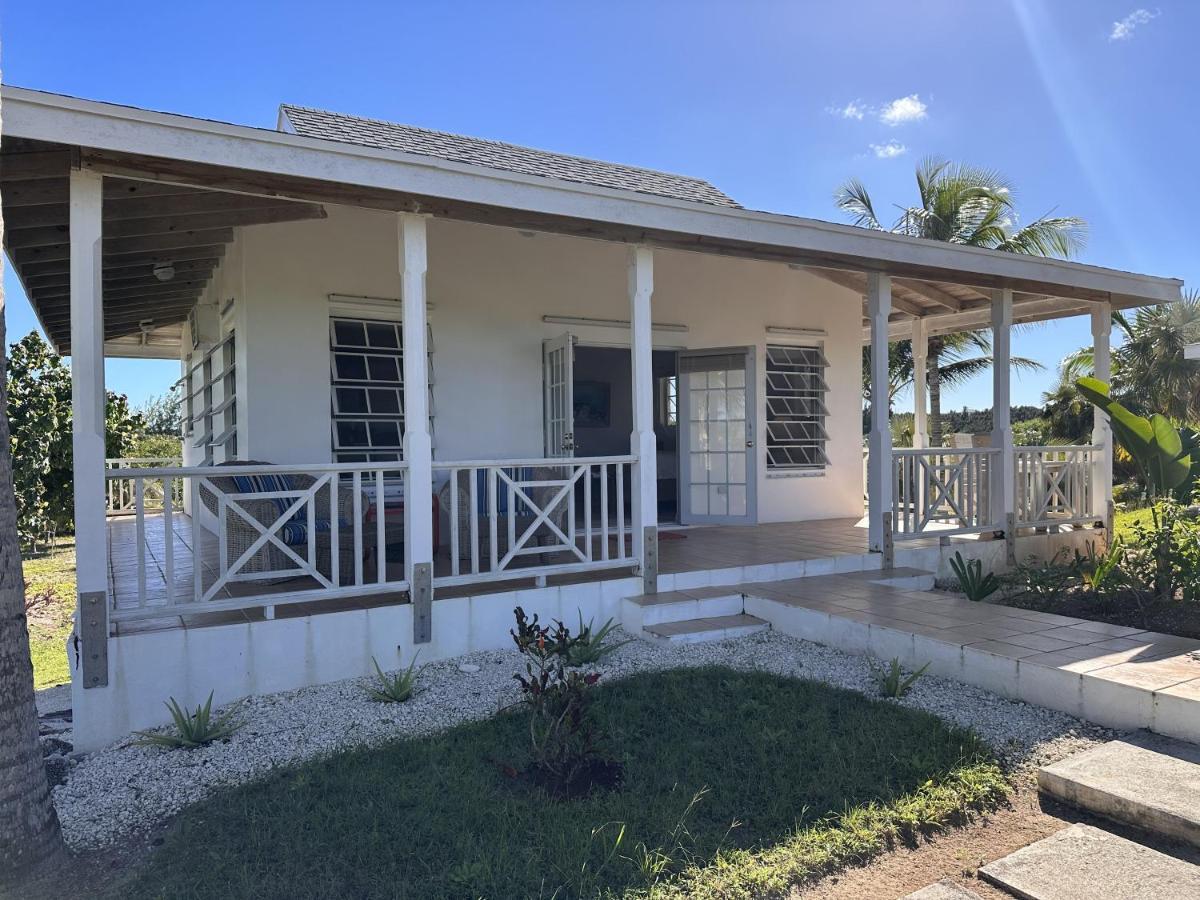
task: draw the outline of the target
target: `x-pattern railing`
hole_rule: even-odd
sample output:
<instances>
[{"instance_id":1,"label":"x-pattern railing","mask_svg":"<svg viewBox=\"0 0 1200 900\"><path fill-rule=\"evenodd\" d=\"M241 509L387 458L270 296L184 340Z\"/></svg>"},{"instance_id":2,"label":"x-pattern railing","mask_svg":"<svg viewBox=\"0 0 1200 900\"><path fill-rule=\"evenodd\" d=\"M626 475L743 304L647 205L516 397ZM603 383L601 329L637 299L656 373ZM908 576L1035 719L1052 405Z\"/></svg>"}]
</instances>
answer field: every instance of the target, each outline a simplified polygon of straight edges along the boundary
<instances>
[{"instance_id":1,"label":"x-pattern railing","mask_svg":"<svg viewBox=\"0 0 1200 900\"><path fill-rule=\"evenodd\" d=\"M1031 526L1087 522L1094 518L1092 506L1092 468L1097 448L1088 446L1017 447L1014 453L1016 494L1015 508L1017 524Z\"/></svg>"},{"instance_id":2,"label":"x-pattern railing","mask_svg":"<svg viewBox=\"0 0 1200 900\"><path fill-rule=\"evenodd\" d=\"M999 452L989 448L961 449L903 449L893 451L894 473L893 528L898 538L915 537L931 532L942 534L969 533L995 527L991 498L991 473Z\"/></svg>"}]
</instances>

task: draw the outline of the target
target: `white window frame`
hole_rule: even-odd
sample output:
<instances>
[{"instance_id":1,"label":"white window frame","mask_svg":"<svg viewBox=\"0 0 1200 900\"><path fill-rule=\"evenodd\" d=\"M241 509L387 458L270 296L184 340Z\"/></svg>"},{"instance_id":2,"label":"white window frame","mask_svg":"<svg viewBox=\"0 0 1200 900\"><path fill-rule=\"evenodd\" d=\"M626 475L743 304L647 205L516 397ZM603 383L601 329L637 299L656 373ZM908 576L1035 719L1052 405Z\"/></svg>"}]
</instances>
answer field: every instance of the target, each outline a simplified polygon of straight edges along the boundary
<instances>
[{"instance_id":1,"label":"white window frame","mask_svg":"<svg viewBox=\"0 0 1200 900\"><path fill-rule=\"evenodd\" d=\"M206 351L197 363L190 365L183 380L185 392L185 436L192 440L192 447L202 449L204 465L236 459L238 446L237 435L236 356L235 331L231 331ZM216 459L216 450L220 450L221 460Z\"/></svg>"},{"instance_id":2,"label":"white window frame","mask_svg":"<svg viewBox=\"0 0 1200 900\"><path fill-rule=\"evenodd\" d=\"M766 433L765 437L766 465L768 476L825 472L829 465L827 449L828 435L825 425L828 414L827 400L829 389L825 375L828 365L822 341L787 341L773 340L766 343L764 369L766 405ZM806 364L794 361L799 354L812 360ZM814 457L808 460L797 460L799 453ZM786 363L779 358L785 354L793 359Z\"/></svg>"}]
</instances>

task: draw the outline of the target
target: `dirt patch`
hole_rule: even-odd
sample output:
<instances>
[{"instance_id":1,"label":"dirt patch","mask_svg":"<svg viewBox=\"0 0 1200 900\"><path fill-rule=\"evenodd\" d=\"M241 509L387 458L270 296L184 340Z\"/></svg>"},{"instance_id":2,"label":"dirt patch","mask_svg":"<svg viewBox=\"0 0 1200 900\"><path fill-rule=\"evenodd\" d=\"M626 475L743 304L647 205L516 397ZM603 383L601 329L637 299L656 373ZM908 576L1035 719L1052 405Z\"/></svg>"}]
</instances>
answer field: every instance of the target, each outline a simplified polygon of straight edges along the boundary
<instances>
[{"instance_id":1,"label":"dirt patch","mask_svg":"<svg viewBox=\"0 0 1200 900\"><path fill-rule=\"evenodd\" d=\"M1150 838L1142 833L1082 813L1078 810L1039 797L1033 775L1022 777L1007 806L985 816L979 816L971 825L936 835L913 848L899 848L880 857L868 865L839 873L792 892L791 898L807 900L895 900L941 879L949 879L973 891L986 900L1011 900L1011 895L992 887L977 876L978 868L1054 833L1075 822L1085 822L1194 863L1200 862L1200 850Z\"/></svg>"}]
</instances>

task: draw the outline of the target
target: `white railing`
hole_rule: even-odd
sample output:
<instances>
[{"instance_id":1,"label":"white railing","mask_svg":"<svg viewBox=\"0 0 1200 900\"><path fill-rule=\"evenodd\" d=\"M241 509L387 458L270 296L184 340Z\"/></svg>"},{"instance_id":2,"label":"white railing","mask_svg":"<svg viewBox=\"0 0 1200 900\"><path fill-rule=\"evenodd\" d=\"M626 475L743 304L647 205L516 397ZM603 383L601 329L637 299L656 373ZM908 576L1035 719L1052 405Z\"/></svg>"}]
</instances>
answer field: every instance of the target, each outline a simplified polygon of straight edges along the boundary
<instances>
[{"instance_id":1,"label":"white railing","mask_svg":"<svg viewBox=\"0 0 1200 900\"><path fill-rule=\"evenodd\" d=\"M435 584L448 585L531 577L542 579L547 575L631 566L636 563L627 522L627 489L625 481L636 458L632 456L490 460L433 463L436 481L444 481L439 496L448 521L448 535L440 535L443 547L448 543L449 573L435 574Z\"/></svg>"},{"instance_id":2,"label":"white railing","mask_svg":"<svg viewBox=\"0 0 1200 900\"><path fill-rule=\"evenodd\" d=\"M407 590L402 564L403 516L404 464L249 465L206 467L113 468L106 471L106 481L132 484L132 520L114 520L110 527L110 562L114 621L235 609L268 608L288 603ZM161 496L161 512L147 501Z\"/></svg>"},{"instance_id":3,"label":"white railing","mask_svg":"<svg viewBox=\"0 0 1200 900\"><path fill-rule=\"evenodd\" d=\"M994 448L932 449L905 449L893 449L893 533L896 541L934 535L952 535L986 531L1002 528L996 521L996 512L991 501L993 472L1000 459L1000 451Z\"/></svg>"},{"instance_id":4,"label":"white railing","mask_svg":"<svg viewBox=\"0 0 1200 900\"><path fill-rule=\"evenodd\" d=\"M1093 504L1093 461L1099 448L1090 446L1015 447L1015 512L1017 526L1031 527L1090 522L1096 519Z\"/></svg>"},{"instance_id":5,"label":"white railing","mask_svg":"<svg viewBox=\"0 0 1200 900\"><path fill-rule=\"evenodd\" d=\"M107 478L106 483L106 515L110 516L134 514L134 480L130 478ZM105 459L106 470L125 469L164 468L182 466L182 459L173 457L129 457ZM163 481L155 481L144 485L144 509L159 511L163 510L164 498L162 491ZM182 495L173 497L176 507L182 502Z\"/></svg>"}]
</instances>

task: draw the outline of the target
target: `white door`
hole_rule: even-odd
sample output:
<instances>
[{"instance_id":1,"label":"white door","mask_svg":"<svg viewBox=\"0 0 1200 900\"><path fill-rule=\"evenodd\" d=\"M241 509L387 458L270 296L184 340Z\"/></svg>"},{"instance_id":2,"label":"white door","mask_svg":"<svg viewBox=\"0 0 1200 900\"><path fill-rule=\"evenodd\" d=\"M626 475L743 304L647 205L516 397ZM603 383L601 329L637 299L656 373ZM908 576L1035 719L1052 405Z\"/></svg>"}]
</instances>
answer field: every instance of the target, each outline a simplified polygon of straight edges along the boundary
<instances>
[{"instance_id":1,"label":"white door","mask_svg":"<svg viewBox=\"0 0 1200 900\"><path fill-rule=\"evenodd\" d=\"M688 524L711 523L752 523L755 519L755 468L753 348L728 348L719 350L683 351L679 356L681 463L681 521Z\"/></svg>"},{"instance_id":2,"label":"white door","mask_svg":"<svg viewBox=\"0 0 1200 900\"><path fill-rule=\"evenodd\" d=\"M574 337L569 332L554 339L543 342L544 392L544 448L546 457L570 457L574 455L574 416L573 383Z\"/></svg>"}]
</instances>

